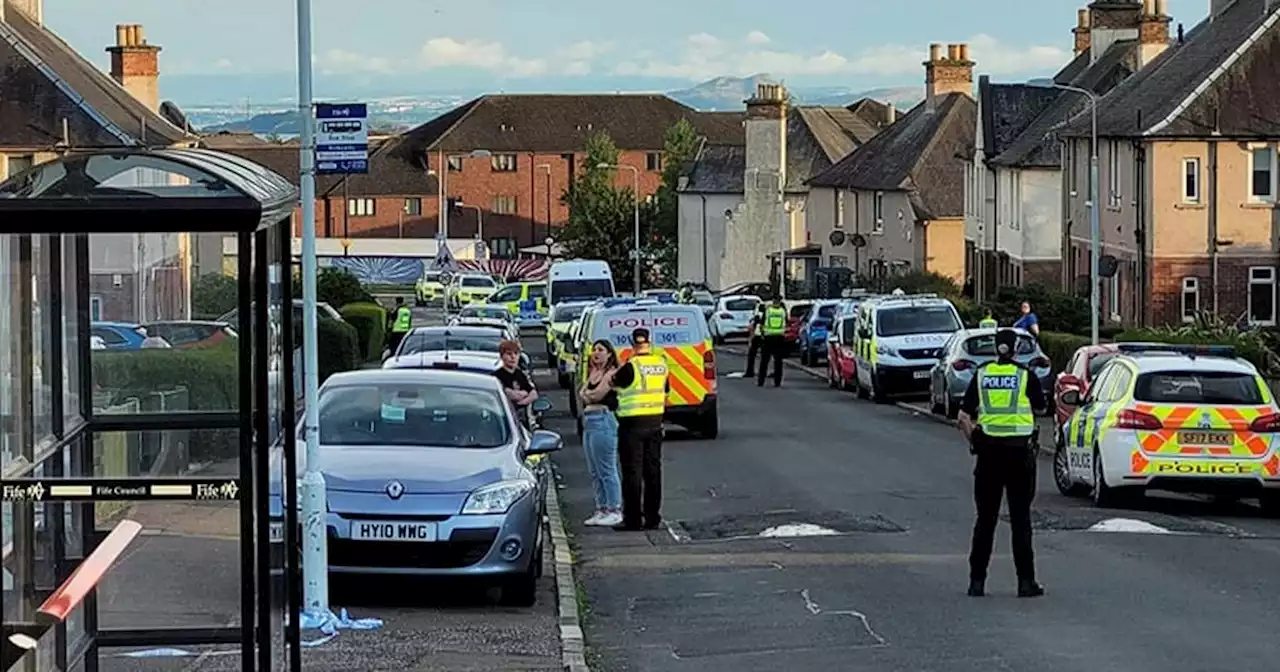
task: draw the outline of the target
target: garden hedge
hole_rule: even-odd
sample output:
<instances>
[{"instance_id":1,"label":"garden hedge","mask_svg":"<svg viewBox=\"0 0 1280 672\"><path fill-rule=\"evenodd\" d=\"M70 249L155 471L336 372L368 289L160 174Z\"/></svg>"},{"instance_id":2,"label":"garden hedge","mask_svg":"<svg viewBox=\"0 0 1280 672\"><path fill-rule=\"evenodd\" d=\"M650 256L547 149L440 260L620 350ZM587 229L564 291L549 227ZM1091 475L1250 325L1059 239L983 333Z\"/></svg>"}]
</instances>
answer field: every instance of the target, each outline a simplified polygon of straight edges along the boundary
<instances>
[{"instance_id":1,"label":"garden hedge","mask_svg":"<svg viewBox=\"0 0 1280 672\"><path fill-rule=\"evenodd\" d=\"M1051 370L1054 375L1062 371L1077 349L1091 343L1091 338L1087 336L1080 336L1075 334L1047 331L1041 331L1037 339L1041 348L1051 361Z\"/></svg>"},{"instance_id":2,"label":"garden hedge","mask_svg":"<svg viewBox=\"0 0 1280 672\"><path fill-rule=\"evenodd\" d=\"M357 331L361 356L363 361L379 361L386 342L387 311L376 303L359 302L343 306L340 311L344 319Z\"/></svg>"}]
</instances>

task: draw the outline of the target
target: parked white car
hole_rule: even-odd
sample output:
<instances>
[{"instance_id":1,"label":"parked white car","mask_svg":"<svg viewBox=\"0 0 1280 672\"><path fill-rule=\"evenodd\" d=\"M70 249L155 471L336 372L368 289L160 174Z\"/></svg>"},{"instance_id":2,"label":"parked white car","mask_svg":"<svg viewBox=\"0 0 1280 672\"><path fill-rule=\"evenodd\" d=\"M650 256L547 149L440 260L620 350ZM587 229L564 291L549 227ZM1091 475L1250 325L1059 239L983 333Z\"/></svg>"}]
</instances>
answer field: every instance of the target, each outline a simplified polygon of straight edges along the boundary
<instances>
[{"instance_id":1,"label":"parked white car","mask_svg":"<svg viewBox=\"0 0 1280 672\"><path fill-rule=\"evenodd\" d=\"M737 295L719 298L709 319L709 326L712 337L714 343L722 343L731 338L749 338L749 323L761 302L760 297L748 295Z\"/></svg>"}]
</instances>

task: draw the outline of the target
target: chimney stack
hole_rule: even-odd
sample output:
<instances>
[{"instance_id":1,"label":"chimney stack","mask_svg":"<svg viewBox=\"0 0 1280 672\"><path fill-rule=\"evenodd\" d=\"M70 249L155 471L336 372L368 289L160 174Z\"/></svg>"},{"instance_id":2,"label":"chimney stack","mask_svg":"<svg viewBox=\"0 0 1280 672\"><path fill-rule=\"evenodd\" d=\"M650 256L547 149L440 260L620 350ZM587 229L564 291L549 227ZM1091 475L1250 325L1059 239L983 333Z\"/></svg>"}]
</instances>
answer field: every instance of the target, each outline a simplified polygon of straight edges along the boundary
<instances>
[{"instance_id":1,"label":"chimney stack","mask_svg":"<svg viewBox=\"0 0 1280 672\"><path fill-rule=\"evenodd\" d=\"M1167 11L1167 0L1143 0L1143 11L1139 24L1139 67L1143 67L1161 54L1168 46L1170 42L1170 25L1172 20Z\"/></svg>"},{"instance_id":2,"label":"chimney stack","mask_svg":"<svg viewBox=\"0 0 1280 672\"><path fill-rule=\"evenodd\" d=\"M1088 9L1079 9L1077 13L1077 25L1072 31L1074 38L1074 52L1077 57L1086 51L1090 48L1091 37L1090 22L1090 14Z\"/></svg>"},{"instance_id":3,"label":"chimney stack","mask_svg":"<svg viewBox=\"0 0 1280 672\"><path fill-rule=\"evenodd\" d=\"M885 116L885 127L890 126L896 122L897 112L895 104L891 102L889 102L886 107Z\"/></svg>"},{"instance_id":4,"label":"chimney stack","mask_svg":"<svg viewBox=\"0 0 1280 672\"><path fill-rule=\"evenodd\" d=\"M923 63L926 70L926 101L932 105L937 99L952 93L962 93L973 96L973 69L975 64L969 57L969 48L967 44L948 44L946 58L942 58L942 44L930 44L930 60Z\"/></svg>"},{"instance_id":5,"label":"chimney stack","mask_svg":"<svg viewBox=\"0 0 1280 672\"><path fill-rule=\"evenodd\" d=\"M20 12L32 22L39 25L43 25L43 0L0 0L0 21L5 20L6 16L12 16L12 11Z\"/></svg>"},{"instance_id":6,"label":"chimney stack","mask_svg":"<svg viewBox=\"0 0 1280 672\"><path fill-rule=\"evenodd\" d=\"M158 113L160 105L158 83L159 72L158 57L161 47L148 44L141 25L135 24L121 24L116 26L116 44L106 50L111 56L111 77L135 98L143 103L154 112Z\"/></svg>"},{"instance_id":7,"label":"chimney stack","mask_svg":"<svg viewBox=\"0 0 1280 672\"><path fill-rule=\"evenodd\" d=\"M1088 5L1089 36L1091 63L1095 62L1116 42L1124 40L1136 40L1139 36L1139 26L1147 12L1146 5L1150 0L1095 0Z\"/></svg>"}]
</instances>

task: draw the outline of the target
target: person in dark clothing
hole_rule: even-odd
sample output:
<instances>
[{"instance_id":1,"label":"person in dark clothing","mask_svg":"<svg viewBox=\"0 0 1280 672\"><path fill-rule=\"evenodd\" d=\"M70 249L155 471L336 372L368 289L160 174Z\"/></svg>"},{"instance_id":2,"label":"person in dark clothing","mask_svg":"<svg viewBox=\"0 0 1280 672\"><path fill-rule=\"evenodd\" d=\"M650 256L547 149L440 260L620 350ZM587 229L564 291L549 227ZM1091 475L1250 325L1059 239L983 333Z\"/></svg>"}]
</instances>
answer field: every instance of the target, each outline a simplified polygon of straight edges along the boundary
<instances>
[{"instance_id":1,"label":"person in dark clothing","mask_svg":"<svg viewBox=\"0 0 1280 672\"><path fill-rule=\"evenodd\" d=\"M502 365L492 373L500 381L507 397L515 407L523 421L530 422L532 418L531 406L538 397L538 392L526 372L519 367L519 361L521 350L519 342L505 339L498 347Z\"/></svg>"},{"instance_id":2,"label":"person in dark clothing","mask_svg":"<svg viewBox=\"0 0 1280 672\"><path fill-rule=\"evenodd\" d=\"M663 420L669 387L666 360L663 354L652 352L649 330L637 327L632 334L633 354L614 376L612 382L618 401L619 457L622 497L622 522L613 528L620 531L631 531L643 529L656 529L661 525Z\"/></svg>"},{"instance_id":3,"label":"person in dark clothing","mask_svg":"<svg viewBox=\"0 0 1280 672\"><path fill-rule=\"evenodd\" d=\"M764 320L766 304L762 302L757 305L756 311L749 323L749 345L747 357L747 369L744 374L744 378L752 378L756 376L756 363L763 341L762 331Z\"/></svg>"},{"instance_id":4,"label":"person in dark clothing","mask_svg":"<svg viewBox=\"0 0 1280 672\"><path fill-rule=\"evenodd\" d=\"M1036 582L1030 510L1035 491L1037 450L1035 415L1047 413L1044 391L1037 377L1014 359L1018 335L1011 329L1002 329L994 335L998 360L981 365L967 388L960 407L958 426L969 441L971 454L976 456L974 490L976 517L971 546L969 596L978 597L985 595L985 584L1002 498L1007 495L1019 597L1037 597L1044 594L1044 588Z\"/></svg>"},{"instance_id":5,"label":"person in dark clothing","mask_svg":"<svg viewBox=\"0 0 1280 672\"><path fill-rule=\"evenodd\" d=\"M783 359L787 349L785 335L787 316L787 311L780 296L775 296L770 304L765 308L762 326L762 356L757 374L757 385L763 387L767 373L770 360L773 360L773 379L775 387L780 387L782 380Z\"/></svg>"}]
</instances>

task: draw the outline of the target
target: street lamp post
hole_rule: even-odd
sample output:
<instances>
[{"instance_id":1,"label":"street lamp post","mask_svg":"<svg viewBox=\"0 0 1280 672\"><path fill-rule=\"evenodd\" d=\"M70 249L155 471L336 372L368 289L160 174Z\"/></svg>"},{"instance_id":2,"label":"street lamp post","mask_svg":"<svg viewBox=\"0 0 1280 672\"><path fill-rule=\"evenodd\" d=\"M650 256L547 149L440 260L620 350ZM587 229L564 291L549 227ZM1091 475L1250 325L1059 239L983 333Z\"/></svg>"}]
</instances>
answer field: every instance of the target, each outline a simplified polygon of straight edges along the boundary
<instances>
[{"instance_id":1,"label":"street lamp post","mask_svg":"<svg viewBox=\"0 0 1280 672\"><path fill-rule=\"evenodd\" d=\"M627 169L633 171L634 223L634 235L635 239L634 252L634 294L639 298L641 291L641 254L639 196L639 171L637 167L626 165L601 163L596 166L602 169Z\"/></svg>"},{"instance_id":2,"label":"street lamp post","mask_svg":"<svg viewBox=\"0 0 1280 672\"><path fill-rule=\"evenodd\" d=\"M1078 87L1049 82L1048 87L1071 92L1088 97L1091 110L1090 159L1088 208L1090 212L1090 235L1091 239L1090 258L1090 302L1091 324L1091 343L1096 346L1099 342L1100 320L1100 202L1098 142L1097 119L1098 96L1092 91Z\"/></svg>"},{"instance_id":3,"label":"street lamp post","mask_svg":"<svg viewBox=\"0 0 1280 672\"><path fill-rule=\"evenodd\" d=\"M448 239L448 206L446 197L447 189L446 185L448 169L446 163L446 156L443 149L438 151L439 159L439 170L428 167L427 176L437 176L438 188L439 233L443 238ZM492 157L492 151L479 149L471 151L467 156L471 158L485 158Z\"/></svg>"}]
</instances>

